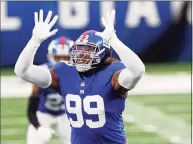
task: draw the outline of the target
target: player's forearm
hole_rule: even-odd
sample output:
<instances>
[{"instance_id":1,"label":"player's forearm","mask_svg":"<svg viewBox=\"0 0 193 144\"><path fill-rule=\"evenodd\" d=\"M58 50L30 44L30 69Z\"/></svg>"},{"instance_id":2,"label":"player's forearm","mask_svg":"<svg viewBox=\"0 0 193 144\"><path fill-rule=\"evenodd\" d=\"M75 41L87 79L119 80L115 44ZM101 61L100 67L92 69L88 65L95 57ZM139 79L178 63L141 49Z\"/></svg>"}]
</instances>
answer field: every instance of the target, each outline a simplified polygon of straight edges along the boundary
<instances>
[{"instance_id":1,"label":"player's forearm","mask_svg":"<svg viewBox=\"0 0 193 144\"><path fill-rule=\"evenodd\" d=\"M40 99L39 96L30 96L29 99L27 113L28 119L31 124L36 128L38 128L40 125L37 117L36 114L38 107Z\"/></svg>"},{"instance_id":2,"label":"player's forearm","mask_svg":"<svg viewBox=\"0 0 193 144\"><path fill-rule=\"evenodd\" d=\"M40 43L38 43L32 38L31 38L24 49L23 50L20 55L16 63L15 68L14 70L17 75L21 77L23 75L27 72L27 70L31 68L33 66L33 62L35 54L37 50L40 45Z\"/></svg>"},{"instance_id":3,"label":"player's forearm","mask_svg":"<svg viewBox=\"0 0 193 144\"><path fill-rule=\"evenodd\" d=\"M143 74L145 71L145 67L143 63L137 55L129 48L125 45L118 39L116 35L114 35L110 41L110 43L113 48L120 58L121 60L128 69L134 74L139 76Z\"/></svg>"},{"instance_id":4,"label":"player's forearm","mask_svg":"<svg viewBox=\"0 0 193 144\"><path fill-rule=\"evenodd\" d=\"M52 80L51 75L49 70L39 66L33 65L33 62L35 54L37 50L40 45L40 43L38 42L32 37L20 55L16 63L15 68L14 70L17 75L23 79L40 87L45 88L50 86Z\"/></svg>"},{"instance_id":5,"label":"player's forearm","mask_svg":"<svg viewBox=\"0 0 193 144\"><path fill-rule=\"evenodd\" d=\"M126 69L122 70L122 71L119 75L118 80L120 85L127 89L133 89L141 78L142 76L145 72L145 67L143 63L137 55L130 49L119 40L115 34L110 41L110 43L113 48L119 56L121 60L126 67Z\"/></svg>"}]
</instances>

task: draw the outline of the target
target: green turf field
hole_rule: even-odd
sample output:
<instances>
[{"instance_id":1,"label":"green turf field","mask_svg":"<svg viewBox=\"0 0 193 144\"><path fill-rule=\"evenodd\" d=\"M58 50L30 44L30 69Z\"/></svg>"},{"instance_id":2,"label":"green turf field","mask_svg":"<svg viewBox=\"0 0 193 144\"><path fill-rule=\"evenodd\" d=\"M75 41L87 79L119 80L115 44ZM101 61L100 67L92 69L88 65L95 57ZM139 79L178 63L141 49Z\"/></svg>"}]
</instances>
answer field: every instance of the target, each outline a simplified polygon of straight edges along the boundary
<instances>
[{"instance_id":1,"label":"green turf field","mask_svg":"<svg viewBox=\"0 0 193 144\"><path fill-rule=\"evenodd\" d=\"M188 132L187 127L190 129L191 121L191 94L171 94L169 95L148 95L139 96L137 95L128 97L127 102L125 113L124 113L127 117L125 119L125 128L128 138L129 144L172 144L167 137L170 134L169 131L175 130L179 137L183 135L184 131L183 128L179 130L178 129L174 130L179 126L175 125L179 119L187 126L186 129ZM27 100L23 98L17 98L7 99L3 98L1 101L1 144L26 144L25 140L28 123L26 116L26 106ZM145 129L145 126L143 129L143 122L148 120L153 123L148 123L149 125L154 124L153 126L159 128L156 130L150 127ZM160 126L159 124L167 125L168 132L164 127ZM164 117L164 119L158 115L158 111L162 113ZM149 115L152 115L154 119L152 119L147 115L151 112L153 112ZM166 131L162 134L159 130L162 128L164 128L163 131ZM171 125L169 122L169 118L173 120ZM155 107L157 111L152 111ZM142 110L138 111L141 106ZM183 144L189 144L188 142ZM139 119L140 115L142 117ZM56 143L55 141L51 143Z\"/></svg>"}]
</instances>

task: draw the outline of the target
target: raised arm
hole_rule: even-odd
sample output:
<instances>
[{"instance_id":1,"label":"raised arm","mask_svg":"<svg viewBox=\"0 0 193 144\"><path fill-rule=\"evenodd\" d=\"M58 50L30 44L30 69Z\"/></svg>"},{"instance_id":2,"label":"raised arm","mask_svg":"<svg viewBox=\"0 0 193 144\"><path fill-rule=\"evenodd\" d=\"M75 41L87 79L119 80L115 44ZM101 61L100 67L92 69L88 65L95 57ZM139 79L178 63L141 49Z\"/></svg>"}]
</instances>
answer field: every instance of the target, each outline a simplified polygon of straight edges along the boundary
<instances>
[{"instance_id":1,"label":"raised arm","mask_svg":"<svg viewBox=\"0 0 193 144\"><path fill-rule=\"evenodd\" d=\"M115 89L121 91L123 95L127 90L129 90L133 89L140 79L145 72L145 67L143 63L137 55L129 48L120 41L116 35L114 28L114 22L115 14L115 10L112 10L111 13L108 12L106 20L103 16L102 20L103 24L105 27L105 29L102 34L104 41L110 44L115 51L118 55L123 63L126 67L125 69L115 72L112 78L112 83Z\"/></svg>"},{"instance_id":2,"label":"raised arm","mask_svg":"<svg viewBox=\"0 0 193 144\"><path fill-rule=\"evenodd\" d=\"M58 30L56 29L52 31L50 31L50 30L56 22L58 18L57 14L51 21L52 11L49 11L49 12L44 22L43 19L43 10L40 10L39 15L39 21L38 18L38 14L36 11L34 14L35 27L34 27L31 39L29 41L26 46L23 50L18 59L15 66L14 72L20 77L24 80L36 85L39 87L46 88L50 86L53 87L57 87L57 78L56 74L52 71L50 73L50 70L42 67L41 66L37 66L33 64L35 54L41 43L48 38L54 35L55 35Z\"/></svg>"}]
</instances>

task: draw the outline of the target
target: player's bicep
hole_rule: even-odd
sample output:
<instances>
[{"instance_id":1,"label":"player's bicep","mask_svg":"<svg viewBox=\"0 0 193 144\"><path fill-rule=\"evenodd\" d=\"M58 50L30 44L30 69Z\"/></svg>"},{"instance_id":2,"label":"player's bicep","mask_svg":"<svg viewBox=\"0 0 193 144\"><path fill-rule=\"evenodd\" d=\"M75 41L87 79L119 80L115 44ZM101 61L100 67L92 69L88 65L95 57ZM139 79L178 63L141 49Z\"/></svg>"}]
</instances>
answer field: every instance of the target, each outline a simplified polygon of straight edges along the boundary
<instances>
[{"instance_id":1,"label":"player's bicep","mask_svg":"<svg viewBox=\"0 0 193 144\"><path fill-rule=\"evenodd\" d=\"M55 90L59 91L59 83L58 85L59 80L57 75L55 71L52 69L50 69L51 77L52 77L52 81L50 87L50 88L54 88Z\"/></svg>"},{"instance_id":2,"label":"player's bicep","mask_svg":"<svg viewBox=\"0 0 193 144\"><path fill-rule=\"evenodd\" d=\"M125 93L129 90L133 89L141 78L143 76L141 75L137 75L130 70L126 68L115 72L112 78L112 84L115 89L116 90L120 90L122 93L122 91L124 92L125 90Z\"/></svg>"},{"instance_id":3,"label":"player's bicep","mask_svg":"<svg viewBox=\"0 0 193 144\"><path fill-rule=\"evenodd\" d=\"M118 80L120 74L123 69L116 71L113 75L111 81L113 87L121 97L126 98L127 96L127 91L130 90L122 86L121 85Z\"/></svg>"}]
</instances>

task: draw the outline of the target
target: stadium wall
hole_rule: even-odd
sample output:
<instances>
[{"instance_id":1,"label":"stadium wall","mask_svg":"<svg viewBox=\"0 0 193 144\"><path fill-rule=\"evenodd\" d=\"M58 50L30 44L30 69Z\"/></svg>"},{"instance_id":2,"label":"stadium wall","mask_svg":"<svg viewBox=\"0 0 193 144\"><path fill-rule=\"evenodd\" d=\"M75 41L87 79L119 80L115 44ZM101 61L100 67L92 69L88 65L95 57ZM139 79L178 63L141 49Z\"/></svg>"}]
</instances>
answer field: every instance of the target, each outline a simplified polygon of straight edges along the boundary
<instances>
[{"instance_id":1,"label":"stadium wall","mask_svg":"<svg viewBox=\"0 0 193 144\"><path fill-rule=\"evenodd\" d=\"M80 34L86 30L93 29L100 31L104 29L101 23L100 19L106 12L109 9L115 8L116 12L115 28L120 39L128 46L141 57L144 62L162 62L185 61L190 61L192 52L191 53L192 42L191 7L189 2L156 2L152 1L146 2L135 2L133 1L129 2L125 1L121 2L66 2L59 1L41 2L36 1L32 2L17 2L12 1L8 2L1 2L1 61L0 65L4 67L14 65L20 53L27 43L31 36L34 23L33 13L42 9L44 10L44 18L49 10L52 10L54 15L59 14L59 19L55 27L59 28L59 32L53 37L42 43L42 44L35 57L35 63L40 64L47 61L46 55L47 51L47 46L51 40L62 35L68 36L70 39L76 40ZM117 56L114 52L113 56Z\"/></svg>"}]
</instances>

